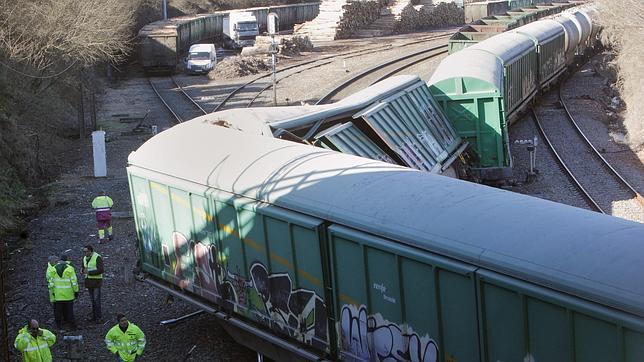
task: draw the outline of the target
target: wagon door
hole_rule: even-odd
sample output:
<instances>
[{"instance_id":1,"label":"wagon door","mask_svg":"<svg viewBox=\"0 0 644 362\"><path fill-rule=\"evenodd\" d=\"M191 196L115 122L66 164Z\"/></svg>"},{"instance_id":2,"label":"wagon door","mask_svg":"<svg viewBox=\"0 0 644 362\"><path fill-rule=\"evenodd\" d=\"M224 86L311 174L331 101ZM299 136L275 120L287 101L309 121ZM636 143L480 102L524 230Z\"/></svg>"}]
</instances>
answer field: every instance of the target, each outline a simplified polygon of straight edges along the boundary
<instances>
[{"instance_id":1,"label":"wagon door","mask_svg":"<svg viewBox=\"0 0 644 362\"><path fill-rule=\"evenodd\" d=\"M449 260L422 250L404 246L396 242L376 237L338 225L332 225L328 232L333 280L334 302L338 313L336 328L339 337L340 359L351 361L397 360L418 361L479 361L479 350L474 267Z\"/></svg>"},{"instance_id":2,"label":"wagon door","mask_svg":"<svg viewBox=\"0 0 644 362\"><path fill-rule=\"evenodd\" d=\"M226 311L260 323L278 334L312 347L323 354L329 351L327 304L325 296L325 279L323 269L322 220L270 205L263 204L241 197L225 195L219 191L213 198L216 211L216 218L219 246L217 261L217 288L223 299L221 303Z\"/></svg>"}]
</instances>

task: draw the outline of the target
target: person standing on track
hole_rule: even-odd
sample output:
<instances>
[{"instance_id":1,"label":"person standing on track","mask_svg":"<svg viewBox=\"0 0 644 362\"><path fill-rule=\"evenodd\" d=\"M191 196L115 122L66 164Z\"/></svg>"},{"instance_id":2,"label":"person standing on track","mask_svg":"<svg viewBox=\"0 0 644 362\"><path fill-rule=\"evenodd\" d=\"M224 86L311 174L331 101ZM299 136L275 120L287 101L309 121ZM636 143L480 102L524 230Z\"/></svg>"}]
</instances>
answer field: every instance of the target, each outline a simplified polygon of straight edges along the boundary
<instances>
[{"instance_id":1,"label":"person standing on track","mask_svg":"<svg viewBox=\"0 0 644 362\"><path fill-rule=\"evenodd\" d=\"M82 259L82 267L81 272L84 277L84 284L89 293L92 306L92 316L87 320L102 324L101 299L102 275L104 271L104 266L102 256L93 250L93 246L88 244L83 248L84 256Z\"/></svg>"},{"instance_id":2,"label":"person standing on track","mask_svg":"<svg viewBox=\"0 0 644 362\"><path fill-rule=\"evenodd\" d=\"M110 329L105 337L105 342L107 347L110 352L116 355L118 362L130 362L135 361L136 357L140 356L143 354L146 343L145 335L138 326L128 321L124 314L119 313L117 316L118 323Z\"/></svg>"},{"instance_id":3,"label":"person standing on track","mask_svg":"<svg viewBox=\"0 0 644 362\"><path fill-rule=\"evenodd\" d=\"M50 348L56 341L56 336L49 330L39 328L39 324L37 320L33 319L29 321L29 323L20 330L14 342L14 347L21 352L23 362L48 362L53 361Z\"/></svg>"},{"instance_id":4,"label":"person standing on track","mask_svg":"<svg viewBox=\"0 0 644 362\"><path fill-rule=\"evenodd\" d=\"M113 239L113 230L111 224L111 209L113 205L113 201L110 197L106 195L105 191L102 191L100 196L97 196L92 202L92 207L95 211L97 223L99 240L99 244Z\"/></svg>"}]
</instances>

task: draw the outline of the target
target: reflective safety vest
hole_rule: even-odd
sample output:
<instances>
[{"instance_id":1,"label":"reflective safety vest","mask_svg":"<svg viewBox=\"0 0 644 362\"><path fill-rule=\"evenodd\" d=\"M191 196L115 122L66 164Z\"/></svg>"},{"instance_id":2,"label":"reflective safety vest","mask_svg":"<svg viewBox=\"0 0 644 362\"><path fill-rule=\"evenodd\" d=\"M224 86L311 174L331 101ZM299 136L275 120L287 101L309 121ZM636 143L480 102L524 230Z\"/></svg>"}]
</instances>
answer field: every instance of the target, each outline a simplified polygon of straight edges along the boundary
<instances>
[{"instance_id":1,"label":"reflective safety vest","mask_svg":"<svg viewBox=\"0 0 644 362\"><path fill-rule=\"evenodd\" d=\"M92 203L92 208L97 209L108 209L112 207L113 205L113 200L108 196L99 196L95 198L94 199Z\"/></svg>"},{"instance_id":2,"label":"reflective safety vest","mask_svg":"<svg viewBox=\"0 0 644 362\"><path fill-rule=\"evenodd\" d=\"M15 348L22 353L22 358L24 362L48 362L52 361L52 356L49 348L55 343L56 337L53 333L45 329L39 329L44 333L34 338L29 332L27 326L24 326L19 332L15 340L14 345Z\"/></svg>"},{"instance_id":3,"label":"reflective safety vest","mask_svg":"<svg viewBox=\"0 0 644 362\"><path fill-rule=\"evenodd\" d=\"M135 358L143 353L146 343L145 336L139 327L128 321L128 329L124 332L121 330L118 324L111 328L108 332L105 338L105 342L109 351L114 354L118 353L118 355L124 362L131 362L135 360Z\"/></svg>"},{"instance_id":4,"label":"reflective safety vest","mask_svg":"<svg viewBox=\"0 0 644 362\"><path fill-rule=\"evenodd\" d=\"M61 264L60 262L56 267L56 271L52 279L54 297L54 301L70 301L75 299L75 293L79 291L76 273L74 268L71 264L64 263L64 268L62 275L58 273L58 269Z\"/></svg>"},{"instance_id":5,"label":"reflective safety vest","mask_svg":"<svg viewBox=\"0 0 644 362\"><path fill-rule=\"evenodd\" d=\"M47 268L45 276L48 287L49 293L49 297L50 303L54 303L54 288L53 279L56 275L56 271L55 266L48 262L47 264Z\"/></svg>"},{"instance_id":6,"label":"reflective safety vest","mask_svg":"<svg viewBox=\"0 0 644 362\"><path fill-rule=\"evenodd\" d=\"M97 258L100 257L100 254L93 252L88 261L86 255L83 259L83 265L86 271L87 272L93 271L97 270L96 261L97 263ZM92 275L88 273L87 274L86 279L102 279L102 274Z\"/></svg>"}]
</instances>

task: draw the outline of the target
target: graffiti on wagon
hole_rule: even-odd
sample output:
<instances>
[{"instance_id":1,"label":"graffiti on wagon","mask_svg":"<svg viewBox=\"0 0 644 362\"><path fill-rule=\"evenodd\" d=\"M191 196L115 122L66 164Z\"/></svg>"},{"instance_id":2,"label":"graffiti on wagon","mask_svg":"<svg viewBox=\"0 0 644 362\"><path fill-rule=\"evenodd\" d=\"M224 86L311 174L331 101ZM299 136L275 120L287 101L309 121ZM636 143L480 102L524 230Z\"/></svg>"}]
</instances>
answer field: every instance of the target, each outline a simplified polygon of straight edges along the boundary
<instances>
[{"instance_id":1,"label":"graffiti on wagon","mask_svg":"<svg viewBox=\"0 0 644 362\"><path fill-rule=\"evenodd\" d=\"M180 287L199 293L205 298L220 304L224 309L245 315L288 335L300 341L322 349L326 348L327 332L327 312L323 299L313 291L301 288L295 289L289 273L269 273L268 268L260 262L253 262L249 268L248 278L230 270L225 255L219 253L215 245L206 245L199 241L189 241L181 232L173 232L172 237L174 256L164 255L164 259L173 261L169 265L173 270L176 282ZM167 253L166 247L163 254Z\"/></svg>"},{"instance_id":2,"label":"graffiti on wagon","mask_svg":"<svg viewBox=\"0 0 644 362\"><path fill-rule=\"evenodd\" d=\"M410 326L396 324L384 319L380 313L368 316L366 306L343 305L341 313L340 326L341 332L342 350L348 353L343 357L349 360L392 361L434 362L438 360L438 348L436 342L427 335L421 336L414 332Z\"/></svg>"}]
</instances>

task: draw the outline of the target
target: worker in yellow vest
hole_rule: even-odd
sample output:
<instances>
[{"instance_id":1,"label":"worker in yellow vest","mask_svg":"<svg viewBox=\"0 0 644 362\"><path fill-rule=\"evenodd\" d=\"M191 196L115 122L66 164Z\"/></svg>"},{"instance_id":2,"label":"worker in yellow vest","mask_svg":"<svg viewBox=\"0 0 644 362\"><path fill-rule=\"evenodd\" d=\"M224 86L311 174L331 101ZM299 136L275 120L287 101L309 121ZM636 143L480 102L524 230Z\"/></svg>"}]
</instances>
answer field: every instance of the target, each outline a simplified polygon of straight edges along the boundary
<instances>
[{"instance_id":1,"label":"worker in yellow vest","mask_svg":"<svg viewBox=\"0 0 644 362\"><path fill-rule=\"evenodd\" d=\"M97 196L92 202L92 207L95 211L97 223L99 240L99 244L105 242L108 240L112 240L113 236L113 230L111 224L111 209L113 205L113 200L103 191L100 196Z\"/></svg>"},{"instance_id":2,"label":"worker in yellow vest","mask_svg":"<svg viewBox=\"0 0 644 362\"><path fill-rule=\"evenodd\" d=\"M63 254L55 267L55 274L52 280L52 284L54 296L54 315L57 328L62 331L62 324L64 320L71 324L72 329L76 329L76 325L74 317L73 304L77 296L79 290L75 268L71 264L67 255Z\"/></svg>"},{"instance_id":3,"label":"worker in yellow vest","mask_svg":"<svg viewBox=\"0 0 644 362\"><path fill-rule=\"evenodd\" d=\"M50 304L52 305L52 308L54 308L54 303L55 301L54 296L53 279L56 273L55 266L58 262L59 258L55 256L49 256L46 270L45 277L48 287Z\"/></svg>"},{"instance_id":4,"label":"worker in yellow vest","mask_svg":"<svg viewBox=\"0 0 644 362\"><path fill-rule=\"evenodd\" d=\"M20 330L14 342L14 347L22 353L22 362L48 362L53 361L50 348L56 341L56 336L49 330L39 328L39 322L33 319L29 321L29 323Z\"/></svg>"},{"instance_id":5,"label":"worker in yellow vest","mask_svg":"<svg viewBox=\"0 0 644 362\"><path fill-rule=\"evenodd\" d=\"M118 323L110 329L105 337L105 342L109 351L117 356L117 361L130 362L135 361L135 358L143 354L146 343L145 335L138 326L128 321L124 314L118 314L117 317Z\"/></svg>"},{"instance_id":6,"label":"worker in yellow vest","mask_svg":"<svg viewBox=\"0 0 644 362\"><path fill-rule=\"evenodd\" d=\"M101 295L102 279L104 271L104 266L102 256L94 251L93 246L88 244L83 248L84 256L82 260L82 267L81 272L84 277L84 285L88 290L92 306L92 316L87 320L98 323L102 323L101 302Z\"/></svg>"}]
</instances>

